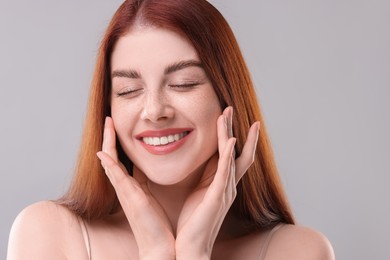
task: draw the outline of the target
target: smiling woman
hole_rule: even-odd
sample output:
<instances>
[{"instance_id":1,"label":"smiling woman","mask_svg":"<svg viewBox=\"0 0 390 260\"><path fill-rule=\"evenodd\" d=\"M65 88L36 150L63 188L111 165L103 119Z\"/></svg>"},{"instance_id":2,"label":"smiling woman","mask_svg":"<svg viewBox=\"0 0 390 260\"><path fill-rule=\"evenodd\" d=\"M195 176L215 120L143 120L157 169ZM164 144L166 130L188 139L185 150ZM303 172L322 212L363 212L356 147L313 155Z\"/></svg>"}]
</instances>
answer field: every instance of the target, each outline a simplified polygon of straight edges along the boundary
<instances>
[{"instance_id":1,"label":"smiling woman","mask_svg":"<svg viewBox=\"0 0 390 260\"><path fill-rule=\"evenodd\" d=\"M233 33L220 13L208 1L184 1L130 0L124 2L115 14L108 28L100 49L91 89L90 100L78 164L73 182L68 192L57 202L42 202L26 208L15 221L10 238L8 259L246 259L333 259L333 253L327 239L315 231L294 225L294 220L280 183L272 152L251 79Z\"/></svg>"}]
</instances>

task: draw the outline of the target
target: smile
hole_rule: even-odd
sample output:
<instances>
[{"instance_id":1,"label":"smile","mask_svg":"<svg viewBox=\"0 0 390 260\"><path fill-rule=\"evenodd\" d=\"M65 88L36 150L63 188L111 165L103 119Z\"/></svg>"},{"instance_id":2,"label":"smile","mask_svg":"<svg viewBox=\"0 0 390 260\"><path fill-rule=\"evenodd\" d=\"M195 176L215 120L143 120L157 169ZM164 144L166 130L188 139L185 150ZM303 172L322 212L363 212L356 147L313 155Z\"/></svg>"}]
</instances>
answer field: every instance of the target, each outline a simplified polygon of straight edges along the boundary
<instances>
[{"instance_id":1,"label":"smile","mask_svg":"<svg viewBox=\"0 0 390 260\"><path fill-rule=\"evenodd\" d=\"M170 129L156 130L148 130L138 134L136 138L140 143L143 148L150 153L156 155L165 155L173 152L177 150L184 145L187 141L192 135L194 129L190 128L168 128Z\"/></svg>"},{"instance_id":2,"label":"smile","mask_svg":"<svg viewBox=\"0 0 390 260\"><path fill-rule=\"evenodd\" d=\"M185 131L185 132L158 137L143 137L142 140L145 144L155 146L159 146L166 145L171 143L176 142L182 139L187 135L189 134L189 131Z\"/></svg>"}]
</instances>

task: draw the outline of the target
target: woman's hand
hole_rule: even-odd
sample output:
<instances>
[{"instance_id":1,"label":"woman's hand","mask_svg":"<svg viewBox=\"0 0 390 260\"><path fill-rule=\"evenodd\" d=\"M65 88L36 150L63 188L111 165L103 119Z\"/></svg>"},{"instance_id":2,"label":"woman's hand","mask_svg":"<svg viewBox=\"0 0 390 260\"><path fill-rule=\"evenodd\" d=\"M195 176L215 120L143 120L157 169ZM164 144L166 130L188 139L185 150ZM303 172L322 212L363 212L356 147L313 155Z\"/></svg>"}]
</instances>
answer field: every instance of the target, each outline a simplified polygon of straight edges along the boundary
<instances>
[{"instance_id":1,"label":"woman's hand","mask_svg":"<svg viewBox=\"0 0 390 260\"><path fill-rule=\"evenodd\" d=\"M217 123L219 160L217 155L213 156L209 161L199 185L186 201L180 215L177 229L176 244L176 259L210 259L211 254L214 243L223 221L236 196L236 186L239 181L253 162L258 139L259 125L258 121L251 126L241 156L235 160L234 147L236 139L232 135L232 108L228 107L218 119Z\"/></svg>"},{"instance_id":2,"label":"woman's hand","mask_svg":"<svg viewBox=\"0 0 390 260\"><path fill-rule=\"evenodd\" d=\"M105 123L103 144L102 151L97 154L100 159L105 171L115 190L121 205L130 225L136 240L139 252L139 259L175 259L175 240L173 234L171 225L163 209L155 199L150 192L147 183L147 177L141 173L137 174L132 177L128 174L123 164L118 161L114 126L111 118L107 117Z\"/></svg>"}]
</instances>

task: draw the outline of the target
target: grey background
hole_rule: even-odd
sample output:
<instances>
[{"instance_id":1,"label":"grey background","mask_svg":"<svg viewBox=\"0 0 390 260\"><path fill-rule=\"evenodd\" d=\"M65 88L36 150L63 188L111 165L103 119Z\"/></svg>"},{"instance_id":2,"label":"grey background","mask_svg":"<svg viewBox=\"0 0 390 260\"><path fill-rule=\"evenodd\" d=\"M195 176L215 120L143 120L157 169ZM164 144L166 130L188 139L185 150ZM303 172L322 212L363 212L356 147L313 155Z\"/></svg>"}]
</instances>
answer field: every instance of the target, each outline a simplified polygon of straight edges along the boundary
<instances>
[{"instance_id":1,"label":"grey background","mask_svg":"<svg viewBox=\"0 0 390 260\"><path fill-rule=\"evenodd\" d=\"M382 0L298 0L294 1L282 0L253 1L211 0L226 17L235 31L255 81L282 178L299 223L319 230L329 238L333 245L338 259L390 259L389 190L390 116L390 1ZM111 16L122 1L84 0L53 1L45 0L0 0L0 108L2 112L0 132L0 158L1 162L0 189L0 258L5 258L9 230L16 215L26 206L36 201L56 198L64 192L69 183L77 152L86 107L87 95L99 42Z\"/></svg>"}]
</instances>

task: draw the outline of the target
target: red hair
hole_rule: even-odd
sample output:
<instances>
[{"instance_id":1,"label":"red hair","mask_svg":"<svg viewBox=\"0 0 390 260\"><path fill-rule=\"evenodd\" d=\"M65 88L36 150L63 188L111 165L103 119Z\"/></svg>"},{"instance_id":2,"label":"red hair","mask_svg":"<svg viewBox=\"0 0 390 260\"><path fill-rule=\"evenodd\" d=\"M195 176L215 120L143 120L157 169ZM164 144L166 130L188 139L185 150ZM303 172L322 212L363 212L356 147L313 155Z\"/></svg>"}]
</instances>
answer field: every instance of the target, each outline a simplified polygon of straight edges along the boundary
<instances>
[{"instance_id":1,"label":"red hair","mask_svg":"<svg viewBox=\"0 0 390 260\"><path fill-rule=\"evenodd\" d=\"M104 118L110 114L111 71L110 64L111 55L119 38L128 33L131 28L136 25L161 27L179 33L188 39L196 49L205 71L209 78L219 99L222 110L229 105L234 107L233 129L234 135L237 139L236 148L237 157L241 153L249 126L256 121L260 121L260 132L254 162L237 186L238 192L232 209L243 220L260 229L271 227L278 223L286 223L293 224L294 220L280 181L272 150L257 100L255 90L246 65L237 42L231 29L224 18L211 4L204 0L127 0L119 8L110 22L98 53L95 71L92 82L88 109L76 171L74 179L68 191L59 201L77 214L88 219L102 218L113 212L118 206L118 201L114 189L105 175L96 154L101 149L103 132ZM131 163L117 142L119 158L131 172Z\"/></svg>"}]
</instances>

